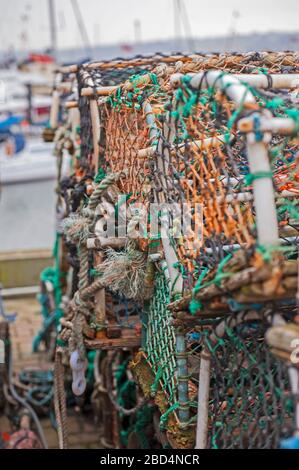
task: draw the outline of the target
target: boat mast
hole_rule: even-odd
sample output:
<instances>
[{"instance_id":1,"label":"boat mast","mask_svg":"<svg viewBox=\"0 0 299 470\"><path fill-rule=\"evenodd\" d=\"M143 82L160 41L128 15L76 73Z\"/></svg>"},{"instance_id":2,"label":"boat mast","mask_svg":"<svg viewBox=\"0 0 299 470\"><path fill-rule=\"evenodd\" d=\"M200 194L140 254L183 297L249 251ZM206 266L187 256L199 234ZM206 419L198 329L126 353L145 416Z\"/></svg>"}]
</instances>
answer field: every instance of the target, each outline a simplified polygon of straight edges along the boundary
<instances>
[{"instance_id":1,"label":"boat mast","mask_svg":"<svg viewBox=\"0 0 299 470\"><path fill-rule=\"evenodd\" d=\"M51 48L51 54L53 55L54 59L56 59L57 41L56 27L55 14L55 7L54 0L48 0L49 15L50 27L51 41L51 45L50 50Z\"/></svg>"},{"instance_id":2,"label":"boat mast","mask_svg":"<svg viewBox=\"0 0 299 470\"><path fill-rule=\"evenodd\" d=\"M181 30L180 11L180 0L173 0L174 14L174 38L180 40L181 40Z\"/></svg>"},{"instance_id":3,"label":"boat mast","mask_svg":"<svg viewBox=\"0 0 299 470\"><path fill-rule=\"evenodd\" d=\"M82 39L83 45L85 47L87 54L91 54L92 50L91 45L86 27L85 26L83 18L78 4L77 0L71 0L71 4L75 15L79 31Z\"/></svg>"},{"instance_id":4,"label":"boat mast","mask_svg":"<svg viewBox=\"0 0 299 470\"><path fill-rule=\"evenodd\" d=\"M174 0L174 33L175 39L181 41L182 37L181 32L182 31L181 26L184 28L185 37L189 50L193 52L195 49L195 45L191 29L190 23L186 6L184 0Z\"/></svg>"}]
</instances>

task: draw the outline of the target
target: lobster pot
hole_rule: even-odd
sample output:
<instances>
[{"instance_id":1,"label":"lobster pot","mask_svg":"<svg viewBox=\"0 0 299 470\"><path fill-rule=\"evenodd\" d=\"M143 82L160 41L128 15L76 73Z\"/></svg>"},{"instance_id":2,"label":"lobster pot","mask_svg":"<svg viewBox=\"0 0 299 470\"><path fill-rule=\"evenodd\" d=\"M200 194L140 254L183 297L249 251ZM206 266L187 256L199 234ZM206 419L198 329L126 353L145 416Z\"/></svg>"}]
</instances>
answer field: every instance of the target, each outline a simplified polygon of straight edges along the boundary
<instances>
[{"instance_id":1,"label":"lobster pot","mask_svg":"<svg viewBox=\"0 0 299 470\"><path fill-rule=\"evenodd\" d=\"M253 208L253 196L252 187L248 181L249 168L245 138L238 134L234 123L229 124L230 116L237 112L236 105L216 90L191 90L184 82L175 93L170 114L169 127L164 128L160 146L161 158L165 161L166 168L163 189L166 201L179 211L172 217L173 235L173 243L184 274L185 288L190 289L202 275L204 271L216 269L225 257L238 249L246 250L248 259L256 237L255 216Z\"/></svg>"},{"instance_id":2,"label":"lobster pot","mask_svg":"<svg viewBox=\"0 0 299 470\"><path fill-rule=\"evenodd\" d=\"M78 101L68 104L79 108L80 124L69 127L65 143L74 156L73 175L60 184L62 238L59 268L51 272L53 288L61 293L49 298L60 315L52 330L54 339L59 321L63 327L58 336L61 356L70 352L74 394L80 395L85 381L78 379L74 357L78 356L83 366L86 352L93 350L95 370L93 401L102 431L102 446L106 448L133 447L151 448L156 445L175 448L278 448L283 438L298 435L299 415L297 369L290 365L289 338L297 334L296 299L298 288L298 196L299 192L298 89L298 54L250 54L233 55L156 56L85 64L76 67ZM70 299L65 299L66 288L67 260L74 270ZM46 314L53 307L45 302Z\"/></svg>"},{"instance_id":3,"label":"lobster pot","mask_svg":"<svg viewBox=\"0 0 299 470\"><path fill-rule=\"evenodd\" d=\"M155 110L151 107L151 102L154 98L154 85L135 84L130 81L123 86L123 89L119 88L106 102L101 108L101 113L105 129L105 149L104 158L107 168L113 173L122 173L118 183L119 190L131 200L145 203L149 202L151 196L152 166L149 158L141 152L146 149L157 144L158 132L158 122L154 114ZM135 94L130 90L132 86L137 87Z\"/></svg>"},{"instance_id":4,"label":"lobster pot","mask_svg":"<svg viewBox=\"0 0 299 470\"><path fill-rule=\"evenodd\" d=\"M170 237L179 262L183 278L183 298L171 304L177 318L184 322L185 348L188 352L187 367L189 380L187 400L191 409L192 384L198 386L197 447L241 448L278 447L281 438L292 433L294 412L288 380L288 368L270 353L264 339L265 331L272 325L276 313L283 323L293 321L297 279L297 247L295 239L284 235L297 235L296 221L290 223L291 213L296 214L297 168L293 155L298 151L297 131L288 118L287 102L282 100L270 115L268 96L262 92L263 82L247 77L227 76L218 72L193 75L176 75L170 80L175 89L168 116L167 125L163 127L156 160L157 169L161 171L161 160L164 165L162 190L166 201L177 203L179 209L174 214ZM272 83L275 94L283 96L279 83L283 79L290 83L293 79L273 75ZM178 347L181 330L176 328L177 372L183 352ZM187 216L192 224L182 230L182 213ZM182 385L178 390L179 410L183 410ZM195 377L196 368L200 376L197 385ZM246 80L255 84L256 88L245 84ZM193 414L189 412L189 426Z\"/></svg>"},{"instance_id":5,"label":"lobster pot","mask_svg":"<svg viewBox=\"0 0 299 470\"><path fill-rule=\"evenodd\" d=\"M202 345L210 353L210 377L207 434L207 448L232 448L237 449L252 448L280 448L281 438L291 435L295 428L294 417L294 399L290 392L290 387L286 365L270 352L265 341L265 332L270 325L268 319L251 320L245 311L239 314L239 324L235 322L236 315L230 315L221 321L221 337L216 336L217 327L202 330Z\"/></svg>"},{"instance_id":6,"label":"lobster pot","mask_svg":"<svg viewBox=\"0 0 299 470\"><path fill-rule=\"evenodd\" d=\"M80 70L77 72L78 94L79 97L78 102L78 107L80 114L80 153L78 156L77 162L75 162L75 168L81 169L82 175L89 170L91 173L92 167L92 158L94 150L93 135L91 114L90 109L90 99L86 96L82 96L82 89L91 84L89 75L84 70Z\"/></svg>"}]
</instances>

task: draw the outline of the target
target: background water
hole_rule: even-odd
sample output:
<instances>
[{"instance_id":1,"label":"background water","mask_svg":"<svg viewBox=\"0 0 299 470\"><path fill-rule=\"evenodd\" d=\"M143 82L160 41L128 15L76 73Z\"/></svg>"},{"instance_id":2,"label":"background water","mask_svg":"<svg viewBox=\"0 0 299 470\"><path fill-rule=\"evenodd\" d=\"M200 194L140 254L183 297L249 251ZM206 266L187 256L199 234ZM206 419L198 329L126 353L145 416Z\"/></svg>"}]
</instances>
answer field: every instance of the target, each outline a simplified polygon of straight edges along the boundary
<instances>
[{"instance_id":1,"label":"background water","mask_svg":"<svg viewBox=\"0 0 299 470\"><path fill-rule=\"evenodd\" d=\"M0 251L10 251L26 249L35 249L52 248L54 242L55 230L55 180L50 180L0 186Z\"/></svg>"}]
</instances>

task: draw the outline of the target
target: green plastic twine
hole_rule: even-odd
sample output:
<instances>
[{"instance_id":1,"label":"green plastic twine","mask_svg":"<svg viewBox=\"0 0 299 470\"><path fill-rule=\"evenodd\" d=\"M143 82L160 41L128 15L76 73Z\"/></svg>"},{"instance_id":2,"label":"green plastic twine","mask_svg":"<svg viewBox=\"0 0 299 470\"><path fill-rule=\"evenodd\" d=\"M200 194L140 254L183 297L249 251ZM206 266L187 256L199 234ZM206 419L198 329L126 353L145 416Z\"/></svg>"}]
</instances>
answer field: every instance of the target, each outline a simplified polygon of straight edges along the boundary
<instances>
[{"instance_id":1,"label":"green plastic twine","mask_svg":"<svg viewBox=\"0 0 299 470\"><path fill-rule=\"evenodd\" d=\"M158 388L160 379L161 379L163 371L161 366L159 366L159 367L156 374L154 382L151 386L151 395L154 397L156 395Z\"/></svg>"},{"instance_id":2,"label":"green plastic twine","mask_svg":"<svg viewBox=\"0 0 299 470\"><path fill-rule=\"evenodd\" d=\"M271 178L272 180L273 175L271 171L259 171L261 172L250 173L246 174L244 179L245 181L245 186L250 186L255 180L265 178Z\"/></svg>"},{"instance_id":3,"label":"green plastic twine","mask_svg":"<svg viewBox=\"0 0 299 470\"><path fill-rule=\"evenodd\" d=\"M179 403L177 402L170 407L168 409L165 413L161 415L160 420L160 427L161 429L165 429L168 421L169 415L174 411L179 408Z\"/></svg>"},{"instance_id":4,"label":"green plastic twine","mask_svg":"<svg viewBox=\"0 0 299 470\"><path fill-rule=\"evenodd\" d=\"M106 174L103 168L100 168L97 174L94 179L95 184L96 183L100 183L106 176Z\"/></svg>"}]
</instances>

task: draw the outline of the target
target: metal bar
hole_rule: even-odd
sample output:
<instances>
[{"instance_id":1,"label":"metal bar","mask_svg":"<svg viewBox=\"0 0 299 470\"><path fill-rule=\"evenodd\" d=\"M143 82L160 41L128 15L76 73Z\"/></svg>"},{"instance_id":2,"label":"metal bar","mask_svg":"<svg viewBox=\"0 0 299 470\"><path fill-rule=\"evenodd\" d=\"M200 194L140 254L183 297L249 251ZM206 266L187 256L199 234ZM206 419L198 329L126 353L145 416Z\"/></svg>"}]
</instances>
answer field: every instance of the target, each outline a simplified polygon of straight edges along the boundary
<instances>
[{"instance_id":1,"label":"metal bar","mask_svg":"<svg viewBox=\"0 0 299 470\"><path fill-rule=\"evenodd\" d=\"M99 149L100 127L100 121L98 105L96 100L92 99L91 101L90 99L90 110L92 125L93 148L93 163L95 170L96 175L98 172Z\"/></svg>"},{"instance_id":2,"label":"metal bar","mask_svg":"<svg viewBox=\"0 0 299 470\"><path fill-rule=\"evenodd\" d=\"M206 89L206 84L208 81L209 86L213 86L212 77L216 77L218 75L219 80L227 81L228 77L243 85L249 85L256 88L267 89L267 88L274 89L290 89L299 87L299 74L228 74L223 75L223 72L215 71L211 71L205 76L209 75L207 82L203 76L203 72L197 73L191 73L185 74L191 78L191 87L198 88L200 83L201 87ZM175 74L172 78L172 83L175 84L180 74Z\"/></svg>"},{"instance_id":3,"label":"metal bar","mask_svg":"<svg viewBox=\"0 0 299 470\"><path fill-rule=\"evenodd\" d=\"M34 296L39 293L41 287L37 286L30 286L28 287L22 287L12 288L2 289L1 293L2 293L3 298L23 297L24 296Z\"/></svg>"},{"instance_id":4,"label":"metal bar","mask_svg":"<svg viewBox=\"0 0 299 470\"><path fill-rule=\"evenodd\" d=\"M117 90L121 86L102 86L100 87L93 88L91 87L86 87L81 89L81 96L87 96L85 97L92 96L95 94L95 93L100 96L108 96Z\"/></svg>"},{"instance_id":5,"label":"metal bar","mask_svg":"<svg viewBox=\"0 0 299 470\"><path fill-rule=\"evenodd\" d=\"M176 347L177 369L178 392L179 412L178 410L179 420L183 423L187 423L189 419L190 415L189 401L188 386L188 369L186 347L185 336L183 328L178 327L176 330Z\"/></svg>"},{"instance_id":6,"label":"metal bar","mask_svg":"<svg viewBox=\"0 0 299 470\"><path fill-rule=\"evenodd\" d=\"M287 118L273 117L269 118L261 116L260 115L258 125L258 130L262 132L268 132L276 134L289 135L293 134L296 130L296 122L291 118ZM255 132L255 128L254 115L250 115L252 116L240 119L238 123L238 127L240 131L246 133L251 132Z\"/></svg>"},{"instance_id":7,"label":"metal bar","mask_svg":"<svg viewBox=\"0 0 299 470\"><path fill-rule=\"evenodd\" d=\"M210 376L210 367L211 359L210 354L206 348L201 352L199 379L198 396L197 421L196 438L196 442L195 449L205 449L207 446L208 422L209 402Z\"/></svg>"}]
</instances>

